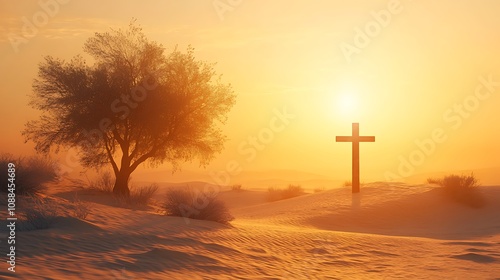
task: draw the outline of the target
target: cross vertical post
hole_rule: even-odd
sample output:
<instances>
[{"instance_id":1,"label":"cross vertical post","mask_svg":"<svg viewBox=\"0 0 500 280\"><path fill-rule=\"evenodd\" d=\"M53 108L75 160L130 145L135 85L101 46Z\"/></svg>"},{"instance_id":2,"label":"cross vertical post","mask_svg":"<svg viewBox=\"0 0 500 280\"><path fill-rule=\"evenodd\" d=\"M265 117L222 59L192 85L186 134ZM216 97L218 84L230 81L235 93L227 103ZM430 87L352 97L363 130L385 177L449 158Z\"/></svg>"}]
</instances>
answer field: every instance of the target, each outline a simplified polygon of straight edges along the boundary
<instances>
[{"instance_id":1,"label":"cross vertical post","mask_svg":"<svg viewBox=\"0 0 500 280\"><path fill-rule=\"evenodd\" d=\"M360 193L360 179L359 156L359 142L375 142L375 136L359 136L359 123L352 123L352 136L336 136L336 142L352 142L352 193Z\"/></svg>"},{"instance_id":2,"label":"cross vertical post","mask_svg":"<svg viewBox=\"0 0 500 280\"><path fill-rule=\"evenodd\" d=\"M359 163L359 142L357 141L352 141L352 192L355 193L359 193L360 191L360 176L359 172L360 168ZM358 137L359 137L359 124L357 123L353 123L352 126L352 136L354 139Z\"/></svg>"}]
</instances>

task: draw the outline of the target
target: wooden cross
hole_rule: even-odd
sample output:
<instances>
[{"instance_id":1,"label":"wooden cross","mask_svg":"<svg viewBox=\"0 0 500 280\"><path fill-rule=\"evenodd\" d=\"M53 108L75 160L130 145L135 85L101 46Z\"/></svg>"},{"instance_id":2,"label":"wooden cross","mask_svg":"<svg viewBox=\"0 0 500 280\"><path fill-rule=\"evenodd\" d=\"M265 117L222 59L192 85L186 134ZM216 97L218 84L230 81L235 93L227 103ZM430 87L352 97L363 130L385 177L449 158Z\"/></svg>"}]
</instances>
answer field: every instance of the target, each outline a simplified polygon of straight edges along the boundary
<instances>
[{"instance_id":1,"label":"wooden cross","mask_svg":"<svg viewBox=\"0 0 500 280\"><path fill-rule=\"evenodd\" d=\"M375 142L375 136L359 136L359 123L352 123L352 136L336 136L336 142L352 142L352 193L360 193L360 187L359 164L359 142Z\"/></svg>"}]
</instances>

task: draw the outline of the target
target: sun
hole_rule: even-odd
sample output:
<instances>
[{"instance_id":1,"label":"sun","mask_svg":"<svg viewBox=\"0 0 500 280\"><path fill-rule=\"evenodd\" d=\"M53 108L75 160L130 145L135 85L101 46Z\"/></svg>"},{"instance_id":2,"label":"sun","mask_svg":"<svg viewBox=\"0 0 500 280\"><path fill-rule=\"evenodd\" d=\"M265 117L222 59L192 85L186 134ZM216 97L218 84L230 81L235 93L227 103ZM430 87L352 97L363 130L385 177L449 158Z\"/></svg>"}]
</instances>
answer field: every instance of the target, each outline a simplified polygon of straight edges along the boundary
<instances>
[{"instance_id":1,"label":"sun","mask_svg":"<svg viewBox=\"0 0 500 280\"><path fill-rule=\"evenodd\" d=\"M331 87L325 90L325 99L321 100L325 103L321 105L327 111L327 115L329 119L336 121L336 120L351 121L358 121L361 116L362 112L362 102L360 92L358 88L355 84L345 84L341 86Z\"/></svg>"},{"instance_id":2,"label":"sun","mask_svg":"<svg viewBox=\"0 0 500 280\"><path fill-rule=\"evenodd\" d=\"M353 114L357 111L358 103L357 97L354 93L350 92L344 92L346 93L341 93L338 97L336 103L337 110L343 115L348 115Z\"/></svg>"},{"instance_id":3,"label":"sun","mask_svg":"<svg viewBox=\"0 0 500 280\"><path fill-rule=\"evenodd\" d=\"M337 117L340 117L344 119L348 119L354 121L360 116L361 112L359 96L358 90L354 87L350 86L351 87L345 87L334 93L334 101L333 108L336 112Z\"/></svg>"}]
</instances>

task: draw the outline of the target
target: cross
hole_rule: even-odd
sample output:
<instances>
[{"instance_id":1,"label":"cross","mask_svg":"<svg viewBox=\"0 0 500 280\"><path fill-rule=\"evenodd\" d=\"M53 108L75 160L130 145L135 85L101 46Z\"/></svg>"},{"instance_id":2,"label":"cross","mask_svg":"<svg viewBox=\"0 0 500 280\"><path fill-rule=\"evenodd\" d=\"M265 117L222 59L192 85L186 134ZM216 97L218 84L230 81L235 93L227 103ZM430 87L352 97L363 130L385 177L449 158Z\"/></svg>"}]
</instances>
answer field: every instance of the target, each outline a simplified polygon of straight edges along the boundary
<instances>
[{"instance_id":1,"label":"cross","mask_svg":"<svg viewBox=\"0 0 500 280\"><path fill-rule=\"evenodd\" d=\"M352 193L360 193L359 164L359 142L375 142L375 136L359 136L359 123L352 123L352 136L336 136L336 142L352 142Z\"/></svg>"}]
</instances>

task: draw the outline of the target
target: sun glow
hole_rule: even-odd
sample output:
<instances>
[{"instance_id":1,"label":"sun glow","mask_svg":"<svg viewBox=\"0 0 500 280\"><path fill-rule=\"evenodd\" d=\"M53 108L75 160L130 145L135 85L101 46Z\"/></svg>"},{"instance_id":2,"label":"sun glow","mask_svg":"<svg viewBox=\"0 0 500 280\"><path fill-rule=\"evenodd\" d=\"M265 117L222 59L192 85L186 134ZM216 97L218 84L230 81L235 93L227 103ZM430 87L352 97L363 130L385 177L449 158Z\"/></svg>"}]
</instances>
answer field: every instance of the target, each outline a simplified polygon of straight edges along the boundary
<instances>
[{"instance_id":1,"label":"sun glow","mask_svg":"<svg viewBox=\"0 0 500 280\"><path fill-rule=\"evenodd\" d=\"M359 103L358 102L357 97L354 93L350 92L345 92L347 93L341 93L337 100L337 108L342 115L349 115L354 113L357 111Z\"/></svg>"},{"instance_id":2,"label":"sun glow","mask_svg":"<svg viewBox=\"0 0 500 280\"><path fill-rule=\"evenodd\" d=\"M357 118L359 118L361 112L359 96L358 90L352 87L345 87L341 89L331 90L329 94L330 96L328 104L330 117L336 119L340 118L344 119L348 119L350 121L357 121Z\"/></svg>"}]
</instances>

